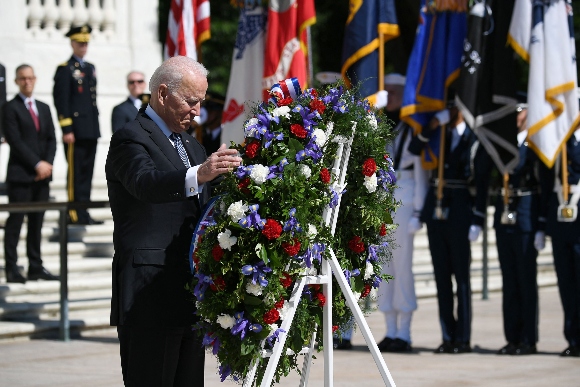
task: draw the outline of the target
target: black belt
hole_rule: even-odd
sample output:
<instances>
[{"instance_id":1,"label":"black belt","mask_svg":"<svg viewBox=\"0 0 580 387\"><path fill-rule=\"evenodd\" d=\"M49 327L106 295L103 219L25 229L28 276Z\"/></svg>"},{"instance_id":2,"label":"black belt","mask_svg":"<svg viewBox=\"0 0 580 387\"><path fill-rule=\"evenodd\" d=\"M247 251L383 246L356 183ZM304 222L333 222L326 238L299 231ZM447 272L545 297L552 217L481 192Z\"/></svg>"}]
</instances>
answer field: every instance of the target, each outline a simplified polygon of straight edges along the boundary
<instances>
[{"instance_id":1,"label":"black belt","mask_svg":"<svg viewBox=\"0 0 580 387\"><path fill-rule=\"evenodd\" d=\"M508 197L520 197L538 194L540 191L539 187L525 187L521 188L512 188L508 189ZM494 194L500 196L504 196L505 192L503 188L495 190Z\"/></svg>"},{"instance_id":2,"label":"black belt","mask_svg":"<svg viewBox=\"0 0 580 387\"><path fill-rule=\"evenodd\" d=\"M444 183L445 183L443 187L446 189L466 189L468 188L468 184L467 180L451 179L444 179ZM431 186L436 187L438 186L438 179L433 179L431 182Z\"/></svg>"}]
</instances>

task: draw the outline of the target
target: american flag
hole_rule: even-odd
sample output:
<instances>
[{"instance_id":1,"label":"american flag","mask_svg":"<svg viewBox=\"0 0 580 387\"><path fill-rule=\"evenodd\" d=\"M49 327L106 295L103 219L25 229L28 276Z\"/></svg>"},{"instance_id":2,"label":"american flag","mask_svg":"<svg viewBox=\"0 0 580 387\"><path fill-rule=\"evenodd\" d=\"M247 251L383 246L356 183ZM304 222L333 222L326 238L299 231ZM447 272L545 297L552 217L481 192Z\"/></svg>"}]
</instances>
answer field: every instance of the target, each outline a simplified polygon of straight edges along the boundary
<instances>
[{"instance_id":1,"label":"american flag","mask_svg":"<svg viewBox=\"0 0 580 387\"><path fill-rule=\"evenodd\" d=\"M209 0L172 0L169 15L168 27L164 52L164 59L174 56L187 56L197 60L198 58L197 50L202 42L210 38L210 5Z\"/></svg>"}]
</instances>

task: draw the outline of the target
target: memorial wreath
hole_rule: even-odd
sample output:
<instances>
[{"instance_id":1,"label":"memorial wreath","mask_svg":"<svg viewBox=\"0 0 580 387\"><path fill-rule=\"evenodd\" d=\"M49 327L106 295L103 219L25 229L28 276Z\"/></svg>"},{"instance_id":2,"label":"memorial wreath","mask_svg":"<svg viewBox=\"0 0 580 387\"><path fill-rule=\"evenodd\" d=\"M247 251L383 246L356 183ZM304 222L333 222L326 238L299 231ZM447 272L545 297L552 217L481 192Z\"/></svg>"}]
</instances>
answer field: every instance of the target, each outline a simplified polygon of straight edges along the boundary
<instances>
[{"instance_id":1,"label":"memorial wreath","mask_svg":"<svg viewBox=\"0 0 580 387\"><path fill-rule=\"evenodd\" d=\"M270 90L271 100L253 107L253 116L244 124L245 142L241 145L234 145L242 156L244 164L225 176L217 189L217 195L207 208L193 238L190 254L194 279L190 287L195 299L199 321L194 327L203 337L203 344L217 356L221 381L231 376L235 380L244 379L253 361L261 361L261 350L273 347L280 334L287 334L286 347L293 351L294 355L283 354L276 372L275 380L297 368L297 353L308 343L314 330L318 329L318 342L322 343L322 307L327 302L333 302L333 330L337 335L351 323L352 315L338 286L334 287L333 300L326 300L320 285L306 285L296 311L290 333L279 328L288 311L292 286L300 276L318 274L321 261L332 247L353 291L363 299L387 277L381 274L381 265L389 256L388 242L392 223L391 214L397 205L392 194L396 182L390 157L385 152L385 145L392 135L389 122L381 115L377 116L367 101L358 99L354 90L347 90L341 82L317 90L309 88L302 93L296 79L278 83ZM342 185L332 171L338 139L353 138L346 179ZM323 211L341 204L334 236L322 220ZM258 369L258 382L266 365L262 362Z\"/></svg>"}]
</instances>

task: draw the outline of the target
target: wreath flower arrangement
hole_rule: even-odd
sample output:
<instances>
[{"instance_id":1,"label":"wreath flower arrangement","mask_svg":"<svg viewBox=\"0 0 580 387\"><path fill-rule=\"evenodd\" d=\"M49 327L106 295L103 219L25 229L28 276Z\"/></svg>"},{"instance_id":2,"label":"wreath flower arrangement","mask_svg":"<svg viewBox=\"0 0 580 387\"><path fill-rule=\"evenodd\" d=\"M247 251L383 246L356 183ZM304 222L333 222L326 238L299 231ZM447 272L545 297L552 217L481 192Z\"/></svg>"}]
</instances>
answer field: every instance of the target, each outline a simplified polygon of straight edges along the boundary
<instances>
[{"instance_id":1,"label":"wreath flower arrangement","mask_svg":"<svg viewBox=\"0 0 580 387\"><path fill-rule=\"evenodd\" d=\"M231 376L235 381L245 378L252 362L259 361L257 384L261 380L266 364L261 357L261 350L272 348L281 334L287 335L285 346L297 353L308 343L314 329L318 329L318 342L322 343L322 308L326 302L333 302L333 332L347 327L352 315L339 288L335 286L332 300L327 300L319 284L305 287L295 313L291 331L286 333L279 327L287 316L293 285L300 276L317 274L329 248L333 249L354 292L364 298L387 277L381 274L381 264L388 256L388 239L392 221L390 213L397 207L392 194L395 182L391 159L385 153L385 144L392 136L389 123L377 117L367 101L357 99L353 90L347 90L341 82L320 90L308 89L301 93L296 80L287 80L271 88L271 100L253 107L253 116L244 123L245 139L244 145L232 145L242 154L243 164L225 177L217 188L218 192L193 238L190 254L195 273L190 289L194 296L200 321L193 327L203 336L203 343L218 358L221 381ZM335 138L354 136L346 183L341 186L331 171L337 149ZM297 355L286 355L284 350L274 377L277 383L293 369L298 370ZM340 201L340 213L334 235L324 223L322 215L325 208L337 206Z\"/></svg>"}]
</instances>

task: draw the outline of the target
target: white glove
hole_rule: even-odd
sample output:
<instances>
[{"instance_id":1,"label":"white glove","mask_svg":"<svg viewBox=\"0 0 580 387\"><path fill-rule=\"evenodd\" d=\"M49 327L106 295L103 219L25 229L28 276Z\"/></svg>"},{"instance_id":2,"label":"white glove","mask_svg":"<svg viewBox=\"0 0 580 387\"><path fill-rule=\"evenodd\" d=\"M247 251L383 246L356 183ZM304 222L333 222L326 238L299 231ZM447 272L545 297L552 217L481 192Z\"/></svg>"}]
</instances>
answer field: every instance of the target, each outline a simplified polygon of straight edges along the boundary
<instances>
[{"instance_id":1,"label":"white glove","mask_svg":"<svg viewBox=\"0 0 580 387\"><path fill-rule=\"evenodd\" d=\"M545 232L543 231L537 231L535 234L534 243L534 247L537 249L535 250L541 251L545 246Z\"/></svg>"},{"instance_id":2,"label":"white glove","mask_svg":"<svg viewBox=\"0 0 580 387\"><path fill-rule=\"evenodd\" d=\"M414 216L409 220L409 221L407 230L409 234L414 234L422 228L423 226L422 222L420 221L418 217Z\"/></svg>"},{"instance_id":3,"label":"white glove","mask_svg":"<svg viewBox=\"0 0 580 387\"><path fill-rule=\"evenodd\" d=\"M476 225L471 225L469 231L468 237L469 241L473 242L477 240L478 239L482 229L480 226Z\"/></svg>"}]
</instances>

